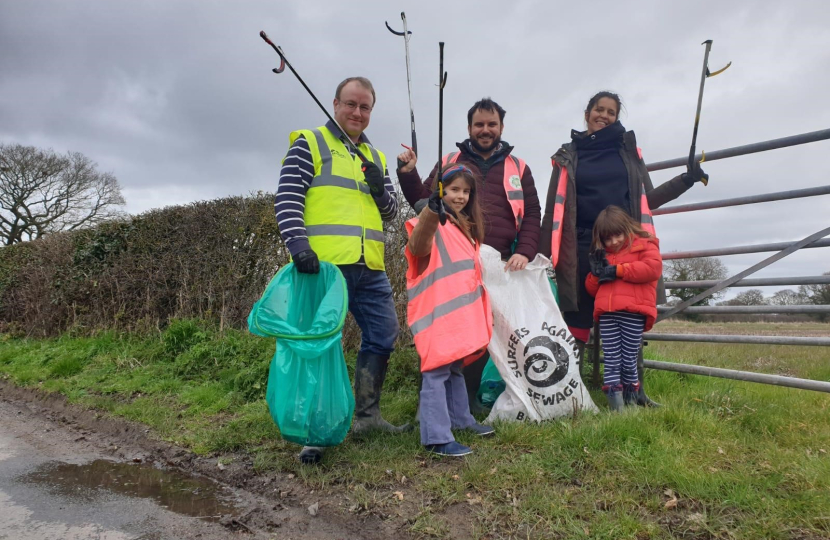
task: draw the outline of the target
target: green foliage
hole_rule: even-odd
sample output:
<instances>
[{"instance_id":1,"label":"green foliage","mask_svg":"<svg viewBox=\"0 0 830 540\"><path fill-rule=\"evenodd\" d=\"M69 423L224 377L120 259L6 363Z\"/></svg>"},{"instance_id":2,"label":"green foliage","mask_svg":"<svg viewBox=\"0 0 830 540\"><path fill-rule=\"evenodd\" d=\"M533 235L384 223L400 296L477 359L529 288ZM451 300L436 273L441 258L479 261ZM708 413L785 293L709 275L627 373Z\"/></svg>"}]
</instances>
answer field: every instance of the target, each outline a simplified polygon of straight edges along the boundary
<instances>
[{"instance_id":1,"label":"green foliage","mask_svg":"<svg viewBox=\"0 0 830 540\"><path fill-rule=\"evenodd\" d=\"M169 325L162 334L162 341L166 353L172 357L175 357L197 345L203 344L209 337L209 332L204 321L193 319L177 319L171 321ZM200 355L200 351L194 351L193 354L198 358Z\"/></svg>"},{"instance_id":2,"label":"green foliage","mask_svg":"<svg viewBox=\"0 0 830 540\"><path fill-rule=\"evenodd\" d=\"M51 364L49 370L50 374L55 377L70 377L79 373L83 370L85 363L83 359L76 357L65 357L67 358L62 358Z\"/></svg>"},{"instance_id":3,"label":"green foliage","mask_svg":"<svg viewBox=\"0 0 830 540\"><path fill-rule=\"evenodd\" d=\"M457 431L457 439L475 450L465 461L433 458L422 449L418 431L395 435L373 433L328 450L321 467L302 467L296 460L297 447L281 440L262 397L275 342L235 330L218 331L214 324L190 320L174 320L164 331L140 335L109 332L44 340L0 339L0 372L15 382L64 393L72 401L147 424L154 435L201 453L232 452L250 456L259 474L291 473L311 488L335 496L356 513L380 513L401 518L412 533L426 537L543 538L826 538L830 532L830 426L826 420L830 404L827 394L651 370L645 375L648 392L665 407L648 410L638 408L614 415L605 412L602 392L591 392L602 411L539 424L499 423L495 437L483 438ZM653 342L645 349L648 358L830 381L830 353L826 348ZM381 409L394 424L412 420L417 402L417 355L407 348L396 352L390 364ZM738 323L710 329L718 332L828 335L828 326L813 322L801 324ZM696 329L692 323L664 322L658 328L671 333ZM353 366L353 352L346 359Z\"/></svg>"},{"instance_id":4,"label":"green foliage","mask_svg":"<svg viewBox=\"0 0 830 540\"><path fill-rule=\"evenodd\" d=\"M101 271L103 267L111 265L118 256L128 248L128 242L135 230L134 224L130 222L106 222L93 229L83 230L72 236L75 244L75 250L72 263L79 277L83 275Z\"/></svg>"}]
</instances>

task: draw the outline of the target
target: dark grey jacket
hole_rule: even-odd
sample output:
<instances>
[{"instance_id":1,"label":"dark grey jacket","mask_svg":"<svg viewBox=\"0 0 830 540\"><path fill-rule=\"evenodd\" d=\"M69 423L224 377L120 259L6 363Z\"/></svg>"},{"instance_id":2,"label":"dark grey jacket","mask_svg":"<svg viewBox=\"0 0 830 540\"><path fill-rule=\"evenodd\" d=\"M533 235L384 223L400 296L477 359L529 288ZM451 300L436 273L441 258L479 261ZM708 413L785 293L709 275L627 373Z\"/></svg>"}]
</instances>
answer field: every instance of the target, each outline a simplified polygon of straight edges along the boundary
<instances>
[{"instance_id":1,"label":"dark grey jacket","mask_svg":"<svg viewBox=\"0 0 830 540\"><path fill-rule=\"evenodd\" d=\"M577 300L580 280L584 281L585 276L578 276L577 264L576 201L576 182L575 173L578 157L575 144L571 142L563 145L552 157L554 166L547 194L547 201L542 221L539 252L550 258L554 206L560 173L563 166L567 171L568 182L562 228L562 235L558 262L555 268L561 311L578 311ZM629 130L624 134L620 153L628 174L630 199L629 214L639 221L641 211L640 196L640 184L644 185L649 208L653 210L678 197L690 188L682 179L680 175L654 188L643 160L639 155L634 132ZM666 303L665 290L661 279L658 285L658 303Z\"/></svg>"}]
</instances>

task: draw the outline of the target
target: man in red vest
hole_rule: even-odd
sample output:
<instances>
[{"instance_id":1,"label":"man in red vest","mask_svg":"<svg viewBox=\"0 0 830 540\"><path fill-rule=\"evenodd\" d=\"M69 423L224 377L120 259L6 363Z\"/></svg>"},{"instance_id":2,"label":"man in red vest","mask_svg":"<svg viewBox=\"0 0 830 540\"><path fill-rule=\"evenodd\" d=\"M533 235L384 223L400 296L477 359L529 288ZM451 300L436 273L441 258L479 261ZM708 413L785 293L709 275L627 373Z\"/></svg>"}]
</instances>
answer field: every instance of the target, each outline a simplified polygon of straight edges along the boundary
<instances>
[{"instance_id":1,"label":"man in red vest","mask_svg":"<svg viewBox=\"0 0 830 540\"><path fill-rule=\"evenodd\" d=\"M457 144L458 150L443 156L443 163L458 162L469 166L478 173L482 183L479 190L482 208L486 217L484 243L499 251L506 262L505 270L515 271L523 269L536 256L540 234L541 208L531 171L524 161L512 155L513 147L501 139L504 127L505 110L490 98L483 98L472 106L467 114L469 138ZM423 182L416 169L417 158L411 149L399 154L397 175L404 195L410 205L418 212L423 207L417 203L428 198L432 190L432 183L437 170L443 164L438 162ZM482 372L488 358L486 354L481 359L465 367L464 372L471 410L474 414L483 411L477 397Z\"/></svg>"}]
</instances>

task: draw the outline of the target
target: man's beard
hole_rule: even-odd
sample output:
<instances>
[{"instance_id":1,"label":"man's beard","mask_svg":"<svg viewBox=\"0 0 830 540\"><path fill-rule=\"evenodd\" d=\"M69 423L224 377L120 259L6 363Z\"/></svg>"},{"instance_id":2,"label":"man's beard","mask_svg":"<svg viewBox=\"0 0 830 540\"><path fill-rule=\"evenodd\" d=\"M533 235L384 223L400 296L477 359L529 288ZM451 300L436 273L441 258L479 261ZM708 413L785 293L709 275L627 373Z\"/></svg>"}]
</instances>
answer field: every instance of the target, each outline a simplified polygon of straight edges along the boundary
<instances>
[{"instance_id":1,"label":"man's beard","mask_svg":"<svg viewBox=\"0 0 830 540\"><path fill-rule=\"evenodd\" d=\"M489 153L495 150L499 145L501 140L500 136L496 136L493 140L490 146L487 148L482 147L477 141L477 139L470 137L470 143L474 150L480 153L484 154Z\"/></svg>"}]
</instances>

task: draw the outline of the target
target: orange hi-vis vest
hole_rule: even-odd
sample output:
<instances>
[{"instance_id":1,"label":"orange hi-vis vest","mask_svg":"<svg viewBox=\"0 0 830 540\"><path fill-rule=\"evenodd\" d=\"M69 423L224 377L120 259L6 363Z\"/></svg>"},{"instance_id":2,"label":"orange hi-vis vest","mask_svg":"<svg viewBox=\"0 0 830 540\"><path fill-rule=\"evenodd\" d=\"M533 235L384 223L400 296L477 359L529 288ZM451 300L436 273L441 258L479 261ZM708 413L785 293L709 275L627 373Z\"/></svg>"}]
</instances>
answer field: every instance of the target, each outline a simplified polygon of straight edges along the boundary
<instances>
[{"instance_id":1,"label":"orange hi-vis vest","mask_svg":"<svg viewBox=\"0 0 830 540\"><path fill-rule=\"evenodd\" d=\"M560 171L554 205L552 220L551 259L553 265L555 268L558 262L560 246L561 246L562 226L564 214L568 180L568 175L567 168L560 165ZM640 189L640 226L647 232L656 238L656 232L653 221L653 216L648 204L644 186L641 182ZM638 148L638 155L642 160L642 150ZM558 164L553 160L553 165L555 168Z\"/></svg>"},{"instance_id":2,"label":"orange hi-vis vest","mask_svg":"<svg viewBox=\"0 0 830 540\"><path fill-rule=\"evenodd\" d=\"M409 267L407 273L407 290L408 296L407 315L416 348L421 359L421 372L429 371L459 360L469 363L480 357L486 349L492 336L493 321L489 298L483 284L478 242L473 244L452 221L439 226L434 237L428 265L421 274L417 274L419 257L414 256L407 247L405 251ZM418 217L406 222L407 231L410 235L418 222Z\"/></svg>"},{"instance_id":3,"label":"orange hi-vis vest","mask_svg":"<svg viewBox=\"0 0 830 540\"><path fill-rule=\"evenodd\" d=\"M525 161L519 158L510 155L505 158L504 176L503 179L504 188L516 222L516 230L520 231L525 207L521 179L525 171L526 165ZM457 162L461 152L452 152L442 157L442 168L448 164Z\"/></svg>"}]
</instances>

